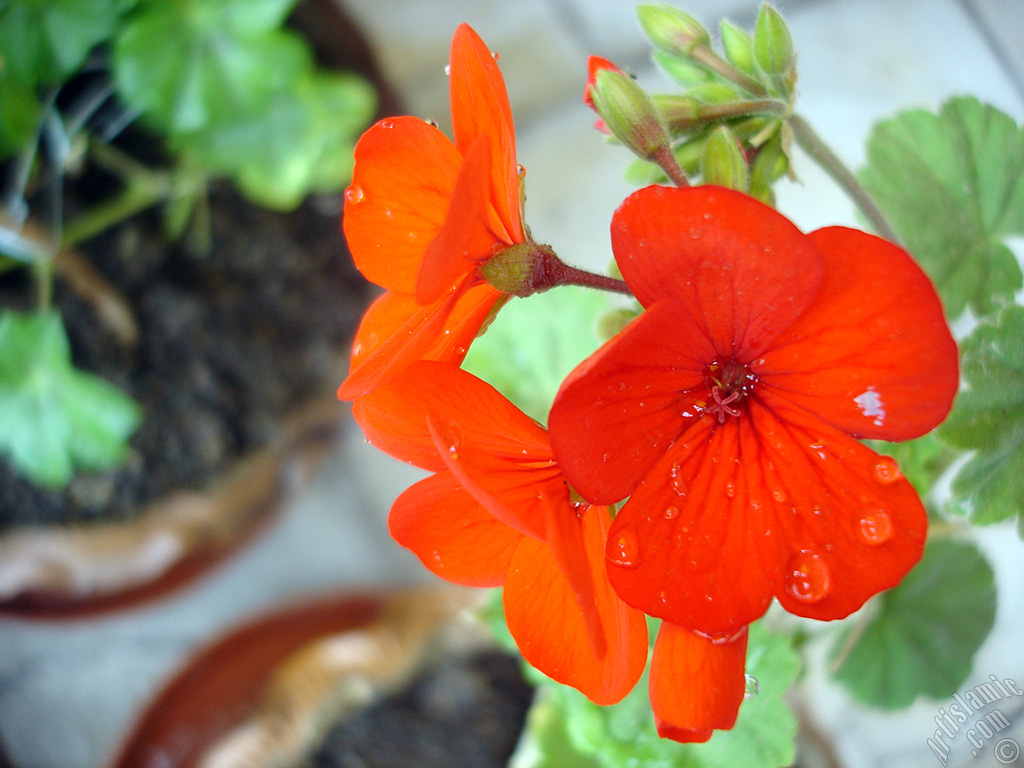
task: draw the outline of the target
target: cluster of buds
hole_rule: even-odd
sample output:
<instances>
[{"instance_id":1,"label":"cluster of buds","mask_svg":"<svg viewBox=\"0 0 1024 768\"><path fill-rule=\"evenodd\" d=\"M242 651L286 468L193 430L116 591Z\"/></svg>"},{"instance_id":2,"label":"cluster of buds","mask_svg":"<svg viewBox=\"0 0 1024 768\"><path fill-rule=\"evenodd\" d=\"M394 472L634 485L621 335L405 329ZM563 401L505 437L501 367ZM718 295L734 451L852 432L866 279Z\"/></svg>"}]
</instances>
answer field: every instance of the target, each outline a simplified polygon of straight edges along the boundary
<instances>
[{"instance_id":1,"label":"cluster of buds","mask_svg":"<svg viewBox=\"0 0 1024 768\"><path fill-rule=\"evenodd\" d=\"M641 26L655 47L655 58L665 71L686 90L679 94L648 95L638 83L606 59L591 57L590 78L584 101L601 116L600 126L644 160L643 169L635 172L638 181L653 182L668 179L683 187L687 178L736 189L770 204L773 200L772 183L789 171L790 130L787 121L791 114L796 78L795 57L790 32L779 12L767 4L760 9L753 36L725 20L720 25L721 54L715 50L709 31L690 15L670 6L651 4L637 8Z\"/></svg>"}]
</instances>

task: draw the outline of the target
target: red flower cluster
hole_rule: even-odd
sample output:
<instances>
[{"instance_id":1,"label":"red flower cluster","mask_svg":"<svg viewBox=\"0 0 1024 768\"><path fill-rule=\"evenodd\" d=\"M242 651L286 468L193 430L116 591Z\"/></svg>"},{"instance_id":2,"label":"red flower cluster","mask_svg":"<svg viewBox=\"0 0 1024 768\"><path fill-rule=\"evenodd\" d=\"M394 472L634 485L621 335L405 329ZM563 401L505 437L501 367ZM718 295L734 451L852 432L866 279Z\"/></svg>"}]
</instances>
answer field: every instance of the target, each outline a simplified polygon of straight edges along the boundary
<instances>
[{"instance_id":1,"label":"red flower cluster","mask_svg":"<svg viewBox=\"0 0 1024 768\"><path fill-rule=\"evenodd\" d=\"M434 473L399 496L390 513L391 534L443 579L472 586L503 586L507 623L526 660L599 703L615 703L635 685L647 662L646 614L662 619L649 672L651 705L663 737L697 742L734 723L743 694L748 623L763 615L773 597L793 613L819 619L842 618L899 581L920 556L927 524L923 506L893 461L868 449L855 438L908 439L930 430L946 414L957 386L957 353L931 284L902 249L863 232L831 227L806 235L776 211L740 193L714 187L642 189L629 197L612 219L612 246L623 278L645 311L568 377L554 402L547 432L485 383L457 367L469 343L506 293L489 285L480 269L497 254L527 240L521 219L511 117L500 72L477 34L464 25L455 34L450 68L455 144L430 125L408 117L382 121L368 131L357 147L354 182L346 194L345 231L359 269L389 291L369 309L356 339L351 372L342 389L368 439L383 450Z\"/></svg>"}]
</instances>

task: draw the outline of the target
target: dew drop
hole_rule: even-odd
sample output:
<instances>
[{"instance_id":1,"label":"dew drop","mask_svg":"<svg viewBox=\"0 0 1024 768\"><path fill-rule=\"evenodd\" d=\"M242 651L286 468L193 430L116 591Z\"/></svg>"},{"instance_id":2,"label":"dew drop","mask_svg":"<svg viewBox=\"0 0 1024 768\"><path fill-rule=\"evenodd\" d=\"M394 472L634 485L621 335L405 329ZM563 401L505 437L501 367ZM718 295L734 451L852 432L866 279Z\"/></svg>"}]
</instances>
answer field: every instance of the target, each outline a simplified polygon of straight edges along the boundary
<instances>
[{"instance_id":1,"label":"dew drop","mask_svg":"<svg viewBox=\"0 0 1024 768\"><path fill-rule=\"evenodd\" d=\"M772 490L771 494L774 500L780 503L784 503L787 501L787 497L785 493L782 489L777 489Z\"/></svg>"},{"instance_id":2,"label":"dew drop","mask_svg":"<svg viewBox=\"0 0 1024 768\"><path fill-rule=\"evenodd\" d=\"M895 459L888 456L881 456L875 464L873 470L875 479L880 483L884 485L891 485L899 481L903 476Z\"/></svg>"},{"instance_id":3,"label":"dew drop","mask_svg":"<svg viewBox=\"0 0 1024 768\"><path fill-rule=\"evenodd\" d=\"M445 76L450 76L451 72L451 69L450 64L446 64L444 68L444 72Z\"/></svg>"},{"instance_id":4,"label":"dew drop","mask_svg":"<svg viewBox=\"0 0 1024 768\"><path fill-rule=\"evenodd\" d=\"M759 681L753 675L745 674L744 697L746 699L750 699L756 697L759 692Z\"/></svg>"},{"instance_id":5,"label":"dew drop","mask_svg":"<svg viewBox=\"0 0 1024 768\"><path fill-rule=\"evenodd\" d=\"M862 511L857 530L859 538L868 545L877 546L887 542L894 536L894 527L891 516L883 507L872 507Z\"/></svg>"},{"instance_id":6,"label":"dew drop","mask_svg":"<svg viewBox=\"0 0 1024 768\"><path fill-rule=\"evenodd\" d=\"M439 435L442 445L446 446L449 454L453 459L458 459L458 450L462 447L463 437L461 430L455 422L451 421L446 421L438 426Z\"/></svg>"},{"instance_id":7,"label":"dew drop","mask_svg":"<svg viewBox=\"0 0 1024 768\"><path fill-rule=\"evenodd\" d=\"M725 486L724 490L725 494L729 498L733 498L735 495L735 486L732 481L728 481Z\"/></svg>"},{"instance_id":8,"label":"dew drop","mask_svg":"<svg viewBox=\"0 0 1024 768\"><path fill-rule=\"evenodd\" d=\"M673 463L670 468L670 483L674 491L680 496L685 496L688 490L682 475L681 466L677 463Z\"/></svg>"},{"instance_id":9,"label":"dew drop","mask_svg":"<svg viewBox=\"0 0 1024 768\"><path fill-rule=\"evenodd\" d=\"M801 550L790 559L785 578L787 592L793 597L801 602L811 604L819 601L825 598L831 590L831 574L828 566L820 555L809 550Z\"/></svg>"},{"instance_id":10,"label":"dew drop","mask_svg":"<svg viewBox=\"0 0 1024 768\"><path fill-rule=\"evenodd\" d=\"M636 568L640 565L639 546L636 531L631 527L625 527L613 538L609 539L606 554L608 560L617 565L628 568Z\"/></svg>"},{"instance_id":11,"label":"dew drop","mask_svg":"<svg viewBox=\"0 0 1024 768\"><path fill-rule=\"evenodd\" d=\"M351 185L345 190L344 197L346 202L350 204L357 204L361 202L365 199L365 193L362 187L355 185Z\"/></svg>"},{"instance_id":12,"label":"dew drop","mask_svg":"<svg viewBox=\"0 0 1024 768\"><path fill-rule=\"evenodd\" d=\"M680 511L678 507L674 506L668 506L664 511L663 516L665 520L672 520L678 517Z\"/></svg>"},{"instance_id":13,"label":"dew drop","mask_svg":"<svg viewBox=\"0 0 1024 768\"><path fill-rule=\"evenodd\" d=\"M394 127L394 121L389 119L385 119L380 122L381 127L385 129L390 129Z\"/></svg>"}]
</instances>

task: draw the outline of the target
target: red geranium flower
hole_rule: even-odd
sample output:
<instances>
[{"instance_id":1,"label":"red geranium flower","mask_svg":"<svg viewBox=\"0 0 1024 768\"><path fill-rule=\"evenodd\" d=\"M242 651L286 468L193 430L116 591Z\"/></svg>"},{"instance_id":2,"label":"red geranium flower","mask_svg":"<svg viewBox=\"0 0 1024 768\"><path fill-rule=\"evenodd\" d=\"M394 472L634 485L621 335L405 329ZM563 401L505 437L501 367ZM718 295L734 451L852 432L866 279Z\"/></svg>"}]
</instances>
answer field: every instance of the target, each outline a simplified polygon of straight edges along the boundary
<instances>
[{"instance_id":1,"label":"red geranium flower","mask_svg":"<svg viewBox=\"0 0 1024 768\"><path fill-rule=\"evenodd\" d=\"M491 52L473 30L464 23L453 36L450 61L450 90L454 143L431 124L414 117L385 118L367 130L357 143L352 185L345 192L344 232L356 265L367 278L388 290L367 311L354 340L350 372L338 393L344 399L356 398L418 358L460 362L483 323L505 294L485 283L477 268L496 252L526 239L520 213L520 182L516 163L513 122L504 82Z\"/></svg>"},{"instance_id":2,"label":"red geranium flower","mask_svg":"<svg viewBox=\"0 0 1024 768\"><path fill-rule=\"evenodd\" d=\"M553 679L572 686L599 704L615 703L631 689L643 671L649 647L643 614L626 606L608 583L604 554L611 514L609 508L576 501L553 457L545 431L485 382L450 364L422 360L355 402L354 414L368 439L387 453L436 473L412 486L397 499L390 512L389 526L394 539L414 552L429 569L446 580L469 586L502 586L508 628L528 661ZM650 676L651 701L661 734L682 741L706 741L714 728L731 728L744 692L745 629L727 642L713 640L664 622L655 645Z\"/></svg>"},{"instance_id":3,"label":"red geranium flower","mask_svg":"<svg viewBox=\"0 0 1024 768\"><path fill-rule=\"evenodd\" d=\"M903 250L875 236L835 226L804 234L778 212L738 192L707 186L688 189L649 187L632 194L612 218L612 244L621 273L646 311L571 374L559 392L549 418L555 455L575 489L592 503L610 504L629 496L610 529L607 553L611 581L624 600L650 614L708 634L730 633L761 616L774 595L793 614L824 620L845 617L879 591L894 586L921 556L927 517L919 499L892 459L877 454L854 438L905 440L927 432L945 417L958 386L957 351L931 283Z\"/></svg>"},{"instance_id":4,"label":"red geranium flower","mask_svg":"<svg viewBox=\"0 0 1024 768\"><path fill-rule=\"evenodd\" d=\"M647 634L644 616L621 601L608 583L603 553L611 511L574 500L551 451L545 430L483 381L453 365L422 360L355 402L354 415L370 442L394 456L436 473L412 486L395 501L388 521L393 538L416 554L430 570L449 581L470 586L504 586L504 604L509 629L527 661L554 679L574 687L599 704L616 702L631 689L643 671L647 652Z\"/></svg>"}]
</instances>

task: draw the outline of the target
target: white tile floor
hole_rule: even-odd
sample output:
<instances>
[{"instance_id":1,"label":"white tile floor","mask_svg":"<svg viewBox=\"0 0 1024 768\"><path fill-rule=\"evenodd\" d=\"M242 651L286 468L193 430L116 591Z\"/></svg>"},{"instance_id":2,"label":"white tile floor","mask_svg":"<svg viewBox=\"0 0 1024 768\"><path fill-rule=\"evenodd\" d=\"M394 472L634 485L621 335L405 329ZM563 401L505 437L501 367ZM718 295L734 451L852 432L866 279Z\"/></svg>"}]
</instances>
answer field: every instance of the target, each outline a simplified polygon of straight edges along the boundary
<instances>
[{"instance_id":1,"label":"white tile floor","mask_svg":"<svg viewBox=\"0 0 1024 768\"><path fill-rule=\"evenodd\" d=\"M222 628L268 604L291 595L325 587L407 582L424 577L417 563L388 539L384 522L389 503L417 474L368 448L351 430L315 486L298 501L268 538L189 593L152 608L108 619L61 626L0 622L0 736L18 768L94 768L101 767L135 711L190 650ZM538 239L551 243L566 261L600 267L611 259L606 230L611 213L629 190L620 174L628 158L589 129L594 116L579 103L587 53L600 53L649 78L647 49L633 18L633 3L620 0L343 0L375 41L382 64L412 113L444 121L448 111L444 71L451 31L468 20L500 55L517 121L521 162L528 168L529 222ZM934 107L950 94L972 93L1022 119L1024 115L1024 0L791 0L782 4L794 33L801 71L799 109L854 166L863 158L862 143L873 120L912 106ZM940 702L920 702L906 712L885 716L861 710L813 670L802 694L818 725L834 738L842 765L851 768L912 767L935 764L926 746ZM990 530L979 537L997 569L1001 594L997 630L980 653L971 680L984 681L990 673L1024 680L1024 662L1018 639L1024 632L1024 545L1004 530ZM779 207L805 229L832 223L855 223L851 206L812 165L802 160L797 168L803 183L782 189ZM707 23L725 15L746 26L752 22L758 3L741 0L692 0L684 6ZM988 767L991 755L972 756L965 750L950 757L950 765ZM1013 734L1024 742L1024 713L1018 713Z\"/></svg>"}]
</instances>

